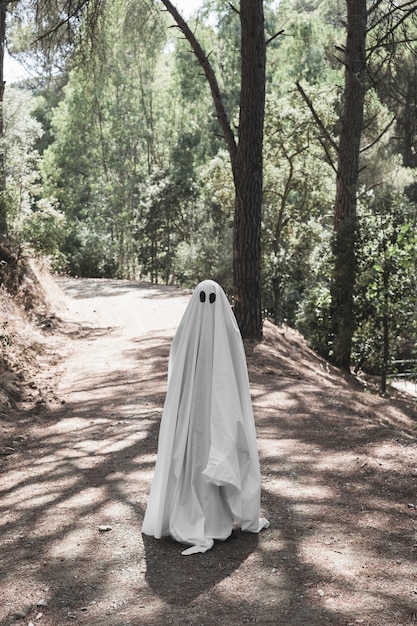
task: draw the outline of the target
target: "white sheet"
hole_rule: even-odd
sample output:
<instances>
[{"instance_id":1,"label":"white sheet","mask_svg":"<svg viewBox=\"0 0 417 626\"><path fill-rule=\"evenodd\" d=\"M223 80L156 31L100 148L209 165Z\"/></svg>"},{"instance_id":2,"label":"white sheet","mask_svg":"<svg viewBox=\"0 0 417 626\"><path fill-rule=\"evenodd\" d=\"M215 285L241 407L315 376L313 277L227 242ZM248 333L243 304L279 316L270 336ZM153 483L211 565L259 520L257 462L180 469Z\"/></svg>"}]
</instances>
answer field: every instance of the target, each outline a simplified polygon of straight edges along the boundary
<instances>
[{"instance_id":1,"label":"white sheet","mask_svg":"<svg viewBox=\"0 0 417 626\"><path fill-rule=\"evenodd\" d=\"M159 538L170 535L179 542L191 545L183 554L206 551L212 547L215 539L223 540L230 536L235 523L244 531L257 532L268 525L267 520L259 517L261 483L256 438L245 355L239 329L225 294L219 285L213 281L207 280L197 285L175 335L170 352L168 372L168 388L160 428L157 459L152 487L143 525L143 533Z\"/></svg>"}]
</instances>

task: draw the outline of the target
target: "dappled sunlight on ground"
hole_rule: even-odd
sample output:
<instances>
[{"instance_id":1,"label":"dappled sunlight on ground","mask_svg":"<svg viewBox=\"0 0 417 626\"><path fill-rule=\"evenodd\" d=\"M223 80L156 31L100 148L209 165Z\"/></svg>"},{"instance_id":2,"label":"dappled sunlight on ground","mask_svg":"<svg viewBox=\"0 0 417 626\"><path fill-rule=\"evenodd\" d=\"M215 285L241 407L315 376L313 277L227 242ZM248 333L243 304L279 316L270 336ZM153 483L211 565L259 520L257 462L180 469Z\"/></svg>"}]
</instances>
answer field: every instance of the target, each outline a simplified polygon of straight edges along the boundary
<instances>
[{"instance_id":1,"label":"dappled sunlight on ground","mask_svg":"<svg viewBox=\"0 0 417 626\"><path fill-rule=\"evenodd\" d=\"M238 532L206 553L182 558L180 545L168 538L160 540L142 536L141 527L153 475L159 427L166 388L168 349L190 294L169 288L150 288L121 281L64 281L63 286L71 296L61 331L62 364L58 390L65 403L57 403L44 413L16 414L15 453L0 458L2 473L0 489L1 592L0 624L7 624L24 606L33 605L19 623L46 626L85 624L89 626L237 625L248 623L300 626L363 624L370 626L410 626L417 621L417 454L415 414L388 400L368 393L312 353L295 331L265 325L265 341L248 347L248 361L263 480L262 513L272 524L258 535ZM40 598L47 600L47 607L35 607Z\"/></svg>"}]
</instances>

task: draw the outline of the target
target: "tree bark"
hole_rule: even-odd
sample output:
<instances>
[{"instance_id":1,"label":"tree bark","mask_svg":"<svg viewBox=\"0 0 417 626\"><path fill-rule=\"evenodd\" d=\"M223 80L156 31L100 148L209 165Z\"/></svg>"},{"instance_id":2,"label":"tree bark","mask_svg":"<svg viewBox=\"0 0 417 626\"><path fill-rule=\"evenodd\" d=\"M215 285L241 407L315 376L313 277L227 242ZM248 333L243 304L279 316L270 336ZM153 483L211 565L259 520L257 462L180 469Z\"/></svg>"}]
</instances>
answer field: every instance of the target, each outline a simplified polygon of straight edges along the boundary
<instances>
[{"instance_id":1,"label":"tree bark","mask_svg":"<svg viewBox=\"0 0 417 626\"><path fill-rule=\"evenodd\" d=\"M362 131L365 93L366 49L367 15L366 0L347 0L347 35L345 57L345 73L344 104L338 153L338 160L336 186L336 198L334 212L334 256L335 260L332 287L333 356L335 363L344 369L349 370L353 335L355 329L354 310L354 289L356 277L356 262L355 253L357 222L357 187L358 183L360 146Z\"/></svg>"},{"instance_id":2,"label":"tree bark","mask_svg":"<svg viewBox=\"0 0 417 626\"><path fill-rule=\"evenodd\" d=\"M263 0L241 0L240 5L241 35L241 84L238 150L234 175L236 192L234 224L233 265L235 297L235 313L244 338L256 340L262 337L261 270L261 252L260 248L262 211L263 166L262 154L265 95L265 78L266 50L264 32Z\"/></svg>"}]
</instances>

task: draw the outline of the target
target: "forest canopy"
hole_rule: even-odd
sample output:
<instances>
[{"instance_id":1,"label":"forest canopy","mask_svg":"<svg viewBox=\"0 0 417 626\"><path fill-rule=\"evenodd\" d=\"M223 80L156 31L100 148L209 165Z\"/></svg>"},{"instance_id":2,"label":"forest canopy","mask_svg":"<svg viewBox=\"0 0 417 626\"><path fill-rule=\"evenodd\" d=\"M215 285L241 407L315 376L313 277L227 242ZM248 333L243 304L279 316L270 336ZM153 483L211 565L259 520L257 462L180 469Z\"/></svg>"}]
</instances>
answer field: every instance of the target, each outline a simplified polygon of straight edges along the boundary
<instances>
[{"instance_id":1,"label":"forest canopy","mask_svg":"<svg viewBox=\"0 0 417 626\"><path fill-rule=\"evenodd\" d=\"M31 254L47 255L55 271L77 276L129 278L191 286L208 277L217 281L233 296L233 256L237 177L206 77L186 37L161 2L121 0L110 2L23 0L1 3L6 19L3 41L14 56L35 70L34 76L4 88L1 228ZM317 351L344 366L352 365L383 377L395 371L394 361L416 359L417 161L417 2L346 0L264 0L263 13L266 50L263 155L262 221L260 235L260 279L263 316L298 328ZM212 65L232 132L239 138L241 118L242 44L238 4L208 0L186 21ZM352 22L361 9L362 21ZM349 48L354 37L356 49Z\"/></svg>"}]
</instances>

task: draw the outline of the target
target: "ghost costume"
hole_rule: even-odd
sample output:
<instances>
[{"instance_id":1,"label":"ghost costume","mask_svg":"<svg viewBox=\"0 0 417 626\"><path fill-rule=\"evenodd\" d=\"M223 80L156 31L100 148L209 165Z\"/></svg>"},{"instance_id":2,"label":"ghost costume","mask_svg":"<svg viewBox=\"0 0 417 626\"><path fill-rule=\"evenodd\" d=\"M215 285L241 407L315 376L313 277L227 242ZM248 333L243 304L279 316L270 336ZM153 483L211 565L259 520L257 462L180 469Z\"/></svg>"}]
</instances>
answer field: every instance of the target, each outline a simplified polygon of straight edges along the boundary
<instances>
[{"instance_id":1,"label":"ghost costume","mask_svg":"<svg viewBox=\"0 0 417 626\"><path fill-rule=\"evenodd\" d=\"M226 296L218 283L206 279L196 287L178 328L171 347L168 369L168 387L160 427L157 458L153 483L143 525L143 533L158 538L169 535L179 542L190 545L183 553L205 552L213 546L214 540L226 540L231 534L235 523L243 530L256 533L268 524L267 520L259 518L260 494L261 485L259 463L245 354L239 328Z\"/></svg>"}]
</instances>

